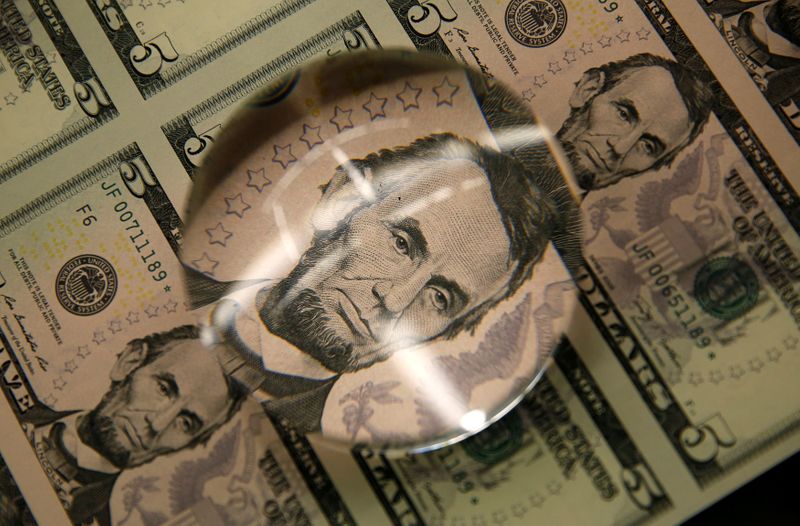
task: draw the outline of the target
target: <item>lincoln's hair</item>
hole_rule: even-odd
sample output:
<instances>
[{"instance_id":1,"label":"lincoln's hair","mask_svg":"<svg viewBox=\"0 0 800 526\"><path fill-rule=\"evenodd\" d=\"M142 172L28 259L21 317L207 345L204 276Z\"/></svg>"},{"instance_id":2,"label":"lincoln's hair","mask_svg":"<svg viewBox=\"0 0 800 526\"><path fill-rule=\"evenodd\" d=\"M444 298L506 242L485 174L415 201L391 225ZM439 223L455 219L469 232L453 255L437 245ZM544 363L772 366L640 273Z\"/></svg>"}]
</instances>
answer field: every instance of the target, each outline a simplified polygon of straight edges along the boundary
<instances>
[{"instance_id":1,"label":"lincoln's hair","mask_svg":"<svg viewBox=\"0 0 800 526\"><path fill-rule=\"evenodd\" d=\"M604 84L601 89L596 95L608 91L630 75L635 68L650 67L662 67L670 73L687 110L691 127L689 136L685 143L674 149L654 164L652 169L657 169L665 166L669 166L682 148L692 143L701 132L708 119L715 100L715 96L708 84L700 79L691 69L673 60L647 53L640 53L621 60L607 63L601 66L587 70L586 74L596 74L602 72L605 77Z\"/></svg>"},{"instance_id":2,"label":"lincoln's hair","mask_svg":"<svg viewBox=\"0 0 800 526\"><path fill-rule=\"evenodd\" d=\"M184 340L198 340L198 345L202 345L200 341L200 329L194 325L183 325L164 332L150 334L142 338L131 340L130 345L144 345L147 352L137 369L153 361L159 356L169 351L174 343ZM206 443L215 430L228 421L239 409L243 401L249 393L246 387L228 375L224 374L228 389L228 395L229 403L228 410L224 418L193 439L186 447L190 448L202 443ZM210 348L208 352L215 352Z\"/></svg>"},{"instance_id":3,"label":"lincoln's hair","mask_svg":"<svg viewBox=\"0 0 800 526\"><path fill-rule=\"evenodd\" d=\"M499 152L450 133L439 133L417 140L407 146L382 150L368 155L363 159L351 160L348 166L336 168L338 172L355 169L361 172L369 168L373 175L373 183L378 201L403 184L390 176L394 169L441 160L469 160L479 166L488 178L493 198L499 212L510 243L509 260L515 265L512 274L502 293L477 306L452 322L439 336L452 339L463 330L473 331L484 315L501 301L512 295L531 275L533 268L542 256L558 219L558 211L553 201L539 189L535 181L537 174L531 173L523 164L507 153ZM555 169L553 165L542 169Z\"/></svg>"}]
</instances>

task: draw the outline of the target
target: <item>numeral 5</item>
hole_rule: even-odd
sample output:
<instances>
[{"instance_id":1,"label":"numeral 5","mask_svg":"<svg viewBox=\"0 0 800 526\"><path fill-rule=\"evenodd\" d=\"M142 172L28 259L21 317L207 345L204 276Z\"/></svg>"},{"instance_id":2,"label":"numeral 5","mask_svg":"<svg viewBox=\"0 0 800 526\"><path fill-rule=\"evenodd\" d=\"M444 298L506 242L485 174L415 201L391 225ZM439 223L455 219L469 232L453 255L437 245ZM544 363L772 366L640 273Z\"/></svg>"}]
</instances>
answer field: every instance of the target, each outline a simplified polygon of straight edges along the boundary
<instances>
[{"instance_id":1,"label":"numeral 5","mask_svg":"<svg viewBox=\"0 0 800 526\"><path fill-rule=\"evenodd\" d=\"M686 454L697 462L709 462L717 456L720 447L732 447L736 442L736 438L721 415L717 414L697 426L688 426L682 429L679 434L679 439Z\"/></svg>"},{"instance_id":2,"label":"numeral 5","mask_svg":"<svg viewBox=\"0 0 800 526\"><path fill-rule=\"evenodd\" d=\"M158 185L155 176L149 166L141 156L137 156L132 159L124 161L119 165L119 171L126 186L133 196L140 198L143 197L148 187L153 187Z\"/></svg>"},{"instance_id":3,"label":"numeral 5","mask_svg":"<svg viewBox=\"0 0 800 526\"><path fill-rule=\"evenodd\" d=\"M109 0L95 0L95 6L101 13L107 26L114 31L119 30L122 26L122 19L116 8L109 3Z\"/></svg>"},{"instance_id":4,"label":"numeral 5","mask_svg":"<svg viewBox=\"0 0 800 526\"><path fill-rule=\"evenodd\" d=\"M96 78L93 77L83 82L75 83L73 90L76 98L83 111L88 115L94 117L99 114L103 107L107 107L111 105L111 101L104 89Z\"/></svg>"},{"instance_id":5,"label":"numeral 5","mask_svg":"<svg viewBox=\"0 0 800 526\"><path fill-rule=\"evenodd\" d=\"M184 144L183 149L186 156L190 163L195 167L199 167L207 152L207 147L214 141L223 127L219 124L202 133L197 137L190 137Z\"/></svg>"},{"instance_id":6,"label":"numeral 5","mask_svg":"<svg viewBox=\"0 0 800 526\"><path fill-rule=\"evenodd\" d=\"M165 31L141 45L137 45L132 47L129 54L134 69L141 75L148 76L155 74L160 70L164 62L170 62L174 61L178 58L178 54L166 33Z\"/></svg>"},{"instance_id":7,"label":"numeral 5","mask_svg":"<svg viewBox=\"0 0 800 526\"><path fill-rule=\"evenodd\" d=\"M628 468L622 469L622 480L627 492L629 496L638 507L646 510L650 509L655 499L663 497L664 493L661 487L654 477L650 469L645 465L640 463Z\"/></svg>"},{"instance_id":8,"label":"numeral 5","mask_svg":"<svg viewBox=\"0 0 800 526\"><path fill-rule=\"evenodd\" d=\"M442 21L452 21L457 18L457 14L448 0L422 0L419 5L415 5L409 8L407 14L407 18L412 29L418 34L422 36L429 36L438 32L441 26Z\"/></svg>"}]
</instances>

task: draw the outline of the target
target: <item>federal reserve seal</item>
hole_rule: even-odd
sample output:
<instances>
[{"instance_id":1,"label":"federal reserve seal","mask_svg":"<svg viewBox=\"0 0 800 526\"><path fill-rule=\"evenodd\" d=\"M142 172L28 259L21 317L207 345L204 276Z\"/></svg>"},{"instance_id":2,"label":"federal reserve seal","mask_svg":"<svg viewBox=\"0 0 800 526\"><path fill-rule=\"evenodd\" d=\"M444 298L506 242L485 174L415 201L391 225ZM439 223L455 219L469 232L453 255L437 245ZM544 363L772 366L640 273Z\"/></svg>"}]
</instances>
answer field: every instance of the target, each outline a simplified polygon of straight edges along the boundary
<instances>
[{"instance_id":1,"label":"federal reserve seal","mask_svg":"<svg viewBox=\"0 0 800 526\"><path fill-rule=\"evenodd\" d=\"M508 458L518 451L522 445L523 424L522 419L517 411L512 411L502 418L479 433L463 441L462 445L466 453L476 461L489 465L495 464Z\"/></svg>"},{"instance_id":2,"label":"federal reserve seal","mask_svg":"<svg viewBox=\"0 0 800 526\"><path fill-rule=\"evenodd\" d=\"M556 41L564 32L567 22L567 14L565 6L561 0L512 0L506 9L505 18L506 27L510 35L519 43L525 46L537 48L547 46Z\"/></svg>"},{"instance_id":3,"label":"federal reserve seal","mask_svg":"<svg viewBox=\"0 0 800 526\"><path fill-rule=\"evenodd\" d=\"M754 306L758 298L760 287L756 274L747 264L734 257L719 257L709 261L698 271L694 281L694 294L697 301L704 310L714 317L725 320L734 320L745 313Z\"/></svg>"},{"instance_id":4,"label":"federal reserve seal","mask_svg":"<svg viewBox=\"0 0 800 526\"><path fill-rule=\"evenodd\" d=\"M55 289L56 295L60 303L67 311L80 316L89 316L100 312L108 306L116 294L118 285L116 272L108 261L97 255L86 254L75 257L68 261L59 271L56 280Z\"/></svg>"}]
</instances>

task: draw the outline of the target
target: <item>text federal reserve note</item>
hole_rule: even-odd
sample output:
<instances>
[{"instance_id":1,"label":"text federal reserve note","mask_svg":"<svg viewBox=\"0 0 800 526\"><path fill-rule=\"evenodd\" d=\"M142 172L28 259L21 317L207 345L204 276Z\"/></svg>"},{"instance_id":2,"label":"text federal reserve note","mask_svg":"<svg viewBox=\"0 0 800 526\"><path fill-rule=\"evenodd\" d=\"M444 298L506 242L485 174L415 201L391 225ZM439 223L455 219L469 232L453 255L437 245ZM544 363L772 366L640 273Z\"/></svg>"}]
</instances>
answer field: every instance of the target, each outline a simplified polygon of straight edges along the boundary
<instances>
[{"instance_id":1,"label":"text federal reserve note","mask_svg":"<svg viewBox=\"0 0 800 526\"><path fill-rule=\"evenodd\" d=\"M490 2L440 0L419 2L388 2L416 47L447 53L515 86L559 139L573 165L575 179L584 191L586 268L575 275L583 300L666 435L699 485L707 484L776 442L790 438L800 422L797 384L784 376L796 370L798 315L798 226L800 222L800 202L793 188L662 2L582 2L561 0Z\"/></svg>"},{"instance_id":2,"label":"text federal reserve note","mask_svg":"<svg viewBox=\"0 0 800 526\"><path fill-rule=\"evenodd\" d=\"M555 361L531 394L513 411L485 430L457 445L403 459L393 460L369 453L355 453L357 460L395 523L440 525L504 523L527 524L543 522L640 524L672 508L672 503L586 366L568 341L564 340L554 354Z\"/></svg>"},{"instance_id":3,"label":"text federal reserve note","mask_svg":"<svg viewBox=\"0 0 800 526\"><path fill-rule=\"evenodd\" d=\"M315 0L273 0L261 2L251 0L222 3L212 0L205 0L188 2L144 0L137 2L130 0L87 0L98 21L125 68L144 98L150 97L217 59L249 39L263 32Z\"/></svg>"},{"instance_id":4,"label":"text federal reserve note","mask_svg":"<svg viewBox=\"0 0 800 526\"><path fill-rule=\"evenodd\" d=\"M0 5L0 120L3 130L3 139L0 143L0 183L15 175L117 116L117 110L55 3L51 1L4 0Z\"/></svg>"}]
</instances>

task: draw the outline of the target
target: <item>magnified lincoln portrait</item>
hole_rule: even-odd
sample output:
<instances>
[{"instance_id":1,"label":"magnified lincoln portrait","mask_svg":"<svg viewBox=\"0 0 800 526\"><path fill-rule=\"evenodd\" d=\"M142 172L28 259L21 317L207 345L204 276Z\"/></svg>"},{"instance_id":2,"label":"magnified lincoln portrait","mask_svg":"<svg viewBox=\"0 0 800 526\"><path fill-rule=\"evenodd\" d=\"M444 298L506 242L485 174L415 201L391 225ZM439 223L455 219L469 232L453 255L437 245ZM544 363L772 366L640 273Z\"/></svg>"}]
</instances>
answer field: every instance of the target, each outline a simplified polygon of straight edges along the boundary
<instances>
[{"instance_id":1,"label":"magnified lincoln portrait","mask_svg":"<svg viewBox=\"0 0 800 526\"><path fill-rule=\"evenodd\" d=\"M288 276L275 282L219 282L189 267L188 286L195 307L215 302L216 325L223 328L227 344L260 372L258 389L269 398L265 406L305 431L318 430L324 401L338 375L358 370L385 359L398 350L433 340L453 338L464 331L473 331L485 315L529 279L550 238L559 213L553 201L541 190L536 178L554 174L532 173L513 157L447 132L423 137L407 145L379 151L341 165L323 188L314 212L312 242ZM252 291L247 299L231 299L244 289ZM550 162L541 170L556 170Z\"/></svg>"}]
</instances>

